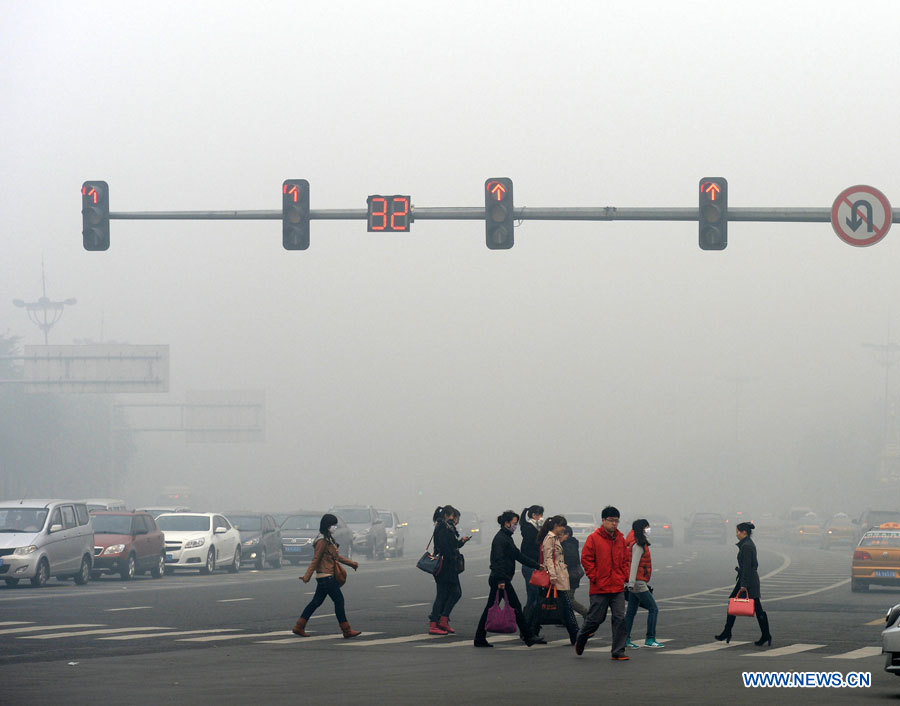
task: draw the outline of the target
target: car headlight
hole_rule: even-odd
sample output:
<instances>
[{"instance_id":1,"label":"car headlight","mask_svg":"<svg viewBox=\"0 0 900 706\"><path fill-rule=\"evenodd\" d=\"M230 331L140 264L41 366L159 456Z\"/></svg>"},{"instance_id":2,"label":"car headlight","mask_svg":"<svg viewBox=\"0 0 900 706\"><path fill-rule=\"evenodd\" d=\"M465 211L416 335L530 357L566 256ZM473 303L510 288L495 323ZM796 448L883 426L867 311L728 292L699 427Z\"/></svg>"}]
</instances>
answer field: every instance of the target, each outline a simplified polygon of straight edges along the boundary
<instances>
[{"instance_id":1,"label":"car headlight","mask_svg":"<svg viewBox=\"0 0 900 706\"><path fill-rule=\"evenodd\" d=\"M18 556L25 556L31 554L37 550L37 545L28 545L30 546L20 547L15 549L13 553Z\"/></svg>"},{"instance_id":2,"label":"car headlight","mask_svg":"<svg viewBox=\"0 0 900 706\"><path fill-rule=\"evenodd\" d=\"M185 549L193 548L203 546L205 543L205 538L201 537L202 538L198 538L186 541L183 545Z\"/></svg>"},{"instance_id":3,"label":"car headlight","mask_svg":"<svg viewBox=\"0 0 900 706\"><path fill-rule=\"evenodd\" d=\"M118 554L123 552L125 548L125 544L118 544L114 545L111 545L104 549L102 553L104 555L111 555Z\"/></svg>"},{"instance_id":4,"label":"car headlight","mask_svg":"<svg viewBox=\"0 0 900 706\"><path fill-rule=\"evenodd\" d=\"M253 546L259 543L260 539L259 537L254 537L242 542L242 545L247 547L252 546Z\"/></svg>"},{"instance_id":5,"label":"car headlight","mask_svg":"<svg viewBox=\"0 0 900 706\"><path fill-rule=\"evenodd\" d=\"M900 605L896 605L887 611L886 618L886 627L892 626L897 620L900 615Z\"/></svg>"}]
</instances>

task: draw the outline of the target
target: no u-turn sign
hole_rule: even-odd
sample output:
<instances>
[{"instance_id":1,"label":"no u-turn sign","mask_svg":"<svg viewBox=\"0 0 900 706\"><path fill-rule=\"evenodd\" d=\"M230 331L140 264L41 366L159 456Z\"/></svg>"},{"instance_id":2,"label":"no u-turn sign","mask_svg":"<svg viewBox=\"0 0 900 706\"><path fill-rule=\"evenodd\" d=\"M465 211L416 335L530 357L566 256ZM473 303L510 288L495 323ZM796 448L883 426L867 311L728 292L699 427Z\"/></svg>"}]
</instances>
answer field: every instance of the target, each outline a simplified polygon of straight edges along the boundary
<instances>
[{"instance_id":1,"label":"no u-turn sign","mask_svg":"<svg viewBox=\"0 0 900 706\"><path fill-rule=\"evenodd\" d=\"M856 185L843 190L835 200L832 207L831 221L834 231L844 242L857 247L869 246L880 241L889 230L892 222L892 208L883 193L873 187L865 185Z\"/></svg>"}]
</instances>

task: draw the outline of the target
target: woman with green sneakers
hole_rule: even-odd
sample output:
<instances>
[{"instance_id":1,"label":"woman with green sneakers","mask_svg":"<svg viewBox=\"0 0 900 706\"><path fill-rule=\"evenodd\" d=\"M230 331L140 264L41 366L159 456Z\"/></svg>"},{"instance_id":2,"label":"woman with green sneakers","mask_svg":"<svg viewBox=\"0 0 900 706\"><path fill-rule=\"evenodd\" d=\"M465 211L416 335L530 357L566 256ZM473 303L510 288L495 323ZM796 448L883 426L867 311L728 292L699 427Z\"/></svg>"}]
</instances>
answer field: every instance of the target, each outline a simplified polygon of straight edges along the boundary
<instances>
[{"instance_id":1,"label":"woman with green sneakers","mask_svg":"<svg viewBox=\"0 0 900 706\"><path fill-rule=\"evenodd\" d=\"M647 536L650 532L650 523L645 519L637 519L632 524L632 530L626 538L626 545L631 557L631 565L629 581L626 587L628 603L625 620L627 634L626 647L631 648L640 647L631 640L631 632L635 616L639 607L644 607L648 613L646 638L643 647L660 648L664 645L656 640L656 632L658 613L658 608L649 585L652 569L650 546Z\"/></svg>"}]
</instances>

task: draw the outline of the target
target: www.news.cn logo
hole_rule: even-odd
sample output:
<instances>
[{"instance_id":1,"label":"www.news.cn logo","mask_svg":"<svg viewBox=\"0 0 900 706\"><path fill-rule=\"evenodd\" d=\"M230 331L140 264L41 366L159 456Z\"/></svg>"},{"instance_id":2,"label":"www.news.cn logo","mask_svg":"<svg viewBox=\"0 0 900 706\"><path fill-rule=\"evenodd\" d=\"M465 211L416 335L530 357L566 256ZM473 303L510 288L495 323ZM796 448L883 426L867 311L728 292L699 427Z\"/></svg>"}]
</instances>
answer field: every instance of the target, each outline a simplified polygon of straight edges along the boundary
<instances>
[{"instance_id":1,"label":"www.news.cn logo","mask_svg":"<svg viewBox=\"0 0 900 706\"><path fill-rule=\"evenodd\" d=\"M742 672L744 687L785 688L795 688L799 687L814 688L858 688L871 686L871 672L848 672L846 676L839 672L770 672Z\"/></svg>"}]
</instances>

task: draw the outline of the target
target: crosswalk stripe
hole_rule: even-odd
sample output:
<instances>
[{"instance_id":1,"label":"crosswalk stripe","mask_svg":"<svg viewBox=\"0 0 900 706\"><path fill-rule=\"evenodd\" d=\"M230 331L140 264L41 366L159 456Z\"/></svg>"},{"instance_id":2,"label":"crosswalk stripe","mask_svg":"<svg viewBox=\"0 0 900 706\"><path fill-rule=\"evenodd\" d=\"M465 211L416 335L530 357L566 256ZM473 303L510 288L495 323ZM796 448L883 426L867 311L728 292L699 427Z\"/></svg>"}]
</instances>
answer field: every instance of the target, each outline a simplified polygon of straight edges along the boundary
<instances>
[{"instance_id":1,"label":"crosswalk stripe","mask_svg":"<svg viewBox=\"0 0 900 706\"><path fill-rule=\"evenodd\" d=\"M684 648L676 650L660 650L661 653L673 655L672 654L686 655L706 653L726 649L732 647L749 644L749 641L733 641L729 643L722 642L706 643L692 647Z\"/></svg>"},{"instance_id":2,"label":"crosswalk stripe","mask_svg":"<svg viewBox=\"0 0 900 706\"><path fill-rule=\"evenodd\" d=\"M269 640L265 640L253 641L257 644L303 644L308 642L338 639L344 637L340 632L335 634L319 635L310 635L309 637L303 638L297 636L293 636L289 638ZM380 632L370 632L366 631L361 637L384 634Z\"/></svg>"},{"instance_id":3,"label":"crosswalk stripe","mask_svg":"<svg viewBox=\"0 0 900 706\"><path fill-rule=\"evenodd\" d=\"M106 628L68 632L60 632L47 634L23 636L21 639L41 640L48 639L53 639L69 637L110 634L156 630L172 630L172 628L166 627L154 627L140 626L142 627L110 628Z\"/></svg>"},{"instance_id":4,"label":"crosswalk stripe","mask_svg":"<svg viewBox=\"0 0 900 706\"><path fill-rule=\"evenodd\" d=\"M567 638L547 641L546 645L535 645L531 648L529 648L523 643L519 645L501 647L500 650L515 650L530 649L560 645L564 644L569 646L571 641Z\"/></svg>"},{"instance_id":5,"label":"crosswalk stripe","mask_svg":"<svg viewBox=\"0 0 900 706\"><path fill-rule=\"evenodd\" d=\"M32 624L26 621L2 621L1 623L0 621L0 626L17 625L23 625Z\"/></svg>"},{"instance_id":6,"label":"crosswalk stripe","mask_svg":"<svg viewBox=\"0 0 900 706\"><path fill-rule=\"evenodd\" d=\"M116 641L131 640L190 635L226 632L231 632L238 629L206 629L202 630L195 630L155 633L144 633L120 635L97 638L101 640L111 640Z\"/></svg>"},{"instance_id":7,"label":"crosswalk stripe","mask_svg":"<svg viewBox=\"0 0 900 706\"><path fill-rule=\"evenodd\" d=\"M47 626L34 625L27 627L11 628L0 630L0 635L25 633L28 632L36 632L48 630L71 629L93 627L100 627L100 624L71 624L67 625L45 625Z\"/></svg>"},{"instance_id":8,"label":"crosswalk stripe","mask_svg":"<svg viewBox=\"0 0 900 706\"><path fill-rule=\"evenodd\" d=\"M824 658L828 659L857 659L874 656L882 654L882 647L878 646L868 646L845 653L836 655L831 655Z\"/></svg>"},{"instance_id":9,"label":"crosswalk stripe","mask_svg":"<svg viewBox=\"0 0 900 706\"><path fill-rule=\"evenodd\" d=\"M260 637L262 638L271 637L282 637L293 634L289 631L274 631L276 632L259 633L222 634L190 638L181 638L175 641L182 642L197 642L195 643L229 640Z\"/></svg>"},{"instance_id":10,"label":"crosswalk stripe","mask_svg":"<svg viewBox=\"0 0 900 706\"><path fill-rule=\"evenodd\" d=\"M440 638L444 636L435 636L424 633L422 634L410 635L406 636L363 641L351 640L346 643L348 645L356 645L369 646L389 644L395 644L411 642L423 640L432 640Z\"/></svg>"},{"instance_id":11,"label":"crosswalk stripe","mask_svg":"<svg viewBox=\"0 0 900 706\"><path fill-rule=\"evenodd\" d=\"M883 617L866 623L864 623L864 625L869 626L873 626L882 625L885 623L885 619Z\"/></svg>"},{"instance_id":12,"label":"crosswalk stripe","mask_svg":"<svg viewBox=\"0 0 900 706\"><path fill-rule=\"evenodd\" d=\"M789 655L821 648L825 646L820 644L812 644L797 643L774 649L767 649L761 652L745 653L745 656L774 657Z\"/></svg>"},{"instance_id":13,"label":"crosswalk stripe","mask_svg":"<svg viewBox=\"0 0 900 706\"><path fill-rule=\"evenodd\" d=\"M466 646L473 646L473 640L463 640L441 641L435 644L419 645L415 647L428 648L446 648ZM505 642L519 639L518 634L511 634L509 635L488 635L487 639L489 643Z\"/></svg>"},{"instance_id":14,"label":"crosswalk stripe","mask_svg":"<svg viewBox=\"0 0 900 706\"><path fill-rule=\"evenodd\" d=\"M396 606L399 608L403 608L420 607L430 605L429 603L414 603L412 604L408 604L400 605Z\"/></svg>"}]
</instances>

